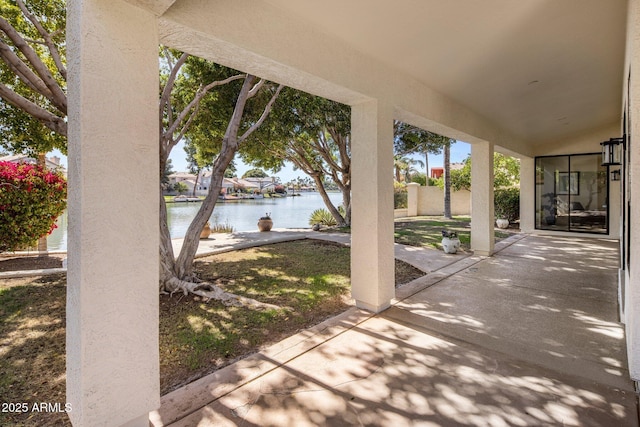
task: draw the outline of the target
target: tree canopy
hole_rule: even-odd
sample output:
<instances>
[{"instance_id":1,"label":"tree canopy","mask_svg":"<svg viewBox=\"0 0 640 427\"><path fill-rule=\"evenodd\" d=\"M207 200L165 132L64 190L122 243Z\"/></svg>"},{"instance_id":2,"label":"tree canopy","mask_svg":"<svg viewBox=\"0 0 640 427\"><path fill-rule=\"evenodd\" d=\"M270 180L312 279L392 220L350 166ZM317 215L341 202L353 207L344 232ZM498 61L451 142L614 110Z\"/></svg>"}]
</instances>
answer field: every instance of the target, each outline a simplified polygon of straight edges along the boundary
<instances>
[{"instance_id":1,"label":"tree canopy","mask_svg":"<svg viewBox=\"0 0 640 427\"><path fill-rule=\"evenodd\" d=\"M260 131L260 138L262 144L242 153L244 160L261 167L274 170L280 167L285 160L293 163L294 167L312 178L327 207L340 226L350 224L351 178L350 137L351 115L350 107L330 100L290 88L286 88L281 95L269 120ZM344 214L332 203L327 194L327 179L342 192L343 200Z\"/></svg>"},{"instance_id":2,"label":"tree canopy","mask_svg":"<svg viewBox=\"0 0 640 427\"><path fill-rule=\"evenodd\" d=\"M10 151L33 155L48 152L55 148L66 154L66 118L67 112L65 42L66 8L64 0L30 0L28 9L23 0L1 0L0 5L0 77L0 145Z\"/></svg>"},{"instance_id":3,"label":"tree canopy","mask_svg":"<svg viewBox=\"0 0 640 427\"><path fill-rule=\"evenodd\" d=\"M247 171L243 174L242 178L265 178L269 176L265 171L259 168L255 168Z\"/></svg>"},{"instance_id":4,"label":"tree canopy","mask_svg":"<svg viewBox=\"0 0 640 427\"><path fill-rule=\"evenodd\" d=\"M495 152L494 155L494 188L510 187L520 184L520 164L519 159L508 156ZM452 187L455 191L462 189L471 190L471 156L469 155L463 162L463 168L451 171L452 179Z\"/></svg>"},{"instance_id":5,"label":"tree canopy","mask_svg":"<svg viewBox=\"0 0 640 427\"><path fill-rule=\"evenodd\" d=\"M425 154L439 154L445 144L454 141L449 138L439 135L396 120L394 123L394 151L396 155L405 156L403 155L420 153Z\"/></svg>"}]
</instances>

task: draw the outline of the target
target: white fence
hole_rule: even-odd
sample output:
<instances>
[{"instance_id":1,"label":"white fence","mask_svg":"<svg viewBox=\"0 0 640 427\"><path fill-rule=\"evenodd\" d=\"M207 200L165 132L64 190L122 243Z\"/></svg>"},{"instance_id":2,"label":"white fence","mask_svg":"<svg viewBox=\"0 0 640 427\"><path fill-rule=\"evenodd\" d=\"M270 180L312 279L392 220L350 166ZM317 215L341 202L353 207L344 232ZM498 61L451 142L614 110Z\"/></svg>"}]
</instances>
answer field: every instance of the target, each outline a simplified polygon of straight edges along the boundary
<instances>
[{"instance_id":1,"label":"white fence","mask_svg":"<svg viewBox=\"0 0 640 427\"><path fill-rule=\"evenodd\" d=\"M424 215L433 216L441 216L444 212L444 190L435 186L421 186L415 183L411 183L407 185L408 196L406 214L407 217ZM464 190L451 192L451 211L452 215L470 215L471 211L471 195L470 191ZM395 217L399 216L403 210L397 210Z\"/></svg>"}]
</instances>

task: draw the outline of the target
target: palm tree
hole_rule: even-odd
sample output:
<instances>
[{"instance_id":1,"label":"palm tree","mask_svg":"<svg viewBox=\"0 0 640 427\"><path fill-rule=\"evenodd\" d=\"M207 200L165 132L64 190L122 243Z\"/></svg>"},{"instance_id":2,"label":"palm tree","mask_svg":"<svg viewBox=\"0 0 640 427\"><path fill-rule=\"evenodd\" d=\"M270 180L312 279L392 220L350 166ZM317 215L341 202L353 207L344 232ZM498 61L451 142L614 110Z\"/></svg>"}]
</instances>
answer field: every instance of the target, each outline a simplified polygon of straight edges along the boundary
<instances>
[{"instance_id":1,"label":"palm tree","mask_svg":"<svg viewBox=\"0 0 640 427\"><path fill-rule=\"evenodd\" d=\"M417 172L417 169L412 166L417 165L424 168L424 163L420 160L410 158L406 156L398 155L394 155L394 163L395 177L396 181L400 182L404 180L406 182L410 181L411 175L412 174Z\"/></svg>"}]
</instances>

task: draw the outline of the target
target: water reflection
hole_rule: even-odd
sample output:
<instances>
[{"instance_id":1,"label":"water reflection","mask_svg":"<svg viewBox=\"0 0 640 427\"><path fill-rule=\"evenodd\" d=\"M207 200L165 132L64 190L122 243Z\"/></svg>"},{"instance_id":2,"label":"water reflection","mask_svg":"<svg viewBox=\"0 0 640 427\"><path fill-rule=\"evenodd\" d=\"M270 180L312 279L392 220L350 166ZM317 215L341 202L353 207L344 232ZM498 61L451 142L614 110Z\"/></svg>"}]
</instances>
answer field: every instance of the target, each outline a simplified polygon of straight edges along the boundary
<instances>
[{"instance_id":1,"label":"water reflection","mask_svg":"<svg viewBox=\"0 0 640 427\"><path fill-rule=\"evenodd\" d=\"M318 193L303 193L298 197L290 197L275 199L262 199L217 203L210 223L228 223L237 231L250 231L257 230L257 220L268 211L273 219L275 228L309 228L308 221L311 213L316 209L325 207L321 197ZM197 203L171 203L167 205L168 211L168 222L172 238L183 237L191 221L195 216L201 204ZM48 238L48 247L50 251L67 250L67 212L65 211L58 219L58 227ZM330 198L336 206L341 204L342 198L340 193L330 193Z\"/></svg>"}]
</instances>

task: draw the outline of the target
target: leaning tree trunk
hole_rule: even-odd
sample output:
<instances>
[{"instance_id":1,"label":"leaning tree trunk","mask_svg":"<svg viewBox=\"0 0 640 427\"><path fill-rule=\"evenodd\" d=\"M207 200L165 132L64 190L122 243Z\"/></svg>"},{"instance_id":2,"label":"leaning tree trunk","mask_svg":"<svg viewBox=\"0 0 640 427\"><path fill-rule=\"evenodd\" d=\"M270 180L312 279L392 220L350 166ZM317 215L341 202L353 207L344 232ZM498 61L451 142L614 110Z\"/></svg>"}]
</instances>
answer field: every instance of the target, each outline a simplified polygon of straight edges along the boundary
<instances>
[{"instance_id":1,"label":"leaning tree trunk","mask_svg":"<svg viewBox=\"0 0 640 427\"><path fill-rule=\"evenodd\" d=\"M350 226L351 222L351 191L350 186L344 186L342 189L343 201L343 205L345 210L345 214L344 219L347 226Z\"/></svg>"},{"instance_id":2,"label":"leaning tree trunk","mask_svg":"<svg viewBox=\"0 0 640 427\"><path fill-rule=\"evenodd\" d=\"M168 226L168 220L167 215L166 202L162 193L162 189L160 189L160 207L159 211L160 215L160 291L169 291L166 289L166 285L170 280L171 278L176 277L175 266L175 258L170 234Z\"/></svg>"},{"instance_id":3,"label":"leaning tree trunk","mask_svg":"<svg viewBox=\"0 0 640 427\"><path fill-rule=\"evenodd\" d=\"M327 193L321 178L321 174L313 174L312 177L316 185L317 189L321 196L327 208L332 215L336 220L338 226L343 227L348 225L345 220L345 218L341 215L339 211L332 202L329 197Z\"/></svg>"},{"instance_id":4,"label":"leaning tree trunk","mask_svg":"<svg viewBox=\"0 0 640 427\"><path fill-rule=\"evenodd\" d=\"M215 284L199 282L195 276L193 264L199 243L201 231L212 214L222 187L224 173L233 159L241 142L264 121L282 87L280 86L268 104L260 119L241 136L238 135L247 100L254 95L261 85L260 83L253 87L255 76L247 75L235 105L233 114L229 123L222 142L220 153L214 162L208 194L203 201L195 217L188 228L178 257L174 260L171 242L166 221L166 211L163 198L161 205L161 291L172 293L181 292L186 295L190 293L219 301L228 305L244 306L268 309L278 309L275 305L264 303L251 299L228 293Z\"/></svg>"},{"instance_id":5,"label":"leaning tree trunk","mask_svg":"<svg viewBox=\"0 0 640 427\"><path fill-rule=\"evenodd\" d=\"M448 219L452 219L451 208L451 187L450 164L450 143L446 143L443 148L444 156L444 217Z\"/></svg>"}]
</instances>

